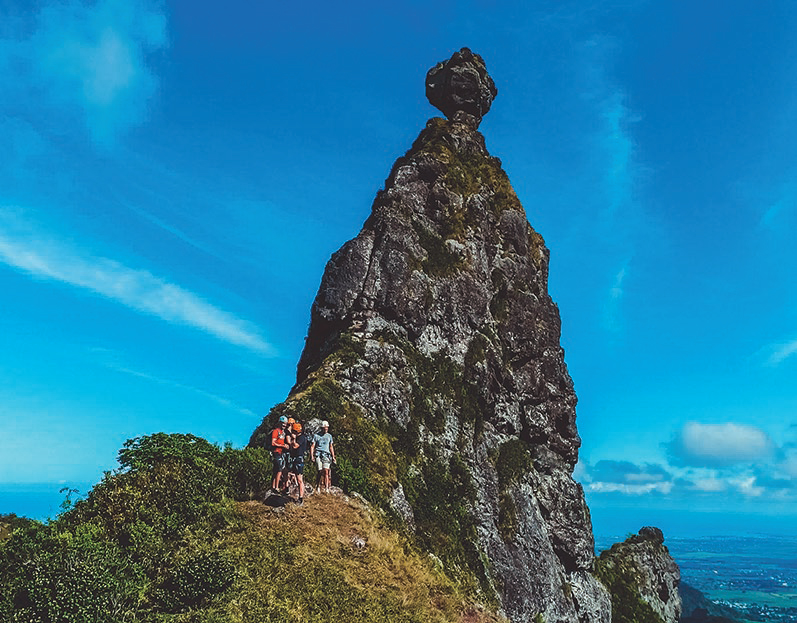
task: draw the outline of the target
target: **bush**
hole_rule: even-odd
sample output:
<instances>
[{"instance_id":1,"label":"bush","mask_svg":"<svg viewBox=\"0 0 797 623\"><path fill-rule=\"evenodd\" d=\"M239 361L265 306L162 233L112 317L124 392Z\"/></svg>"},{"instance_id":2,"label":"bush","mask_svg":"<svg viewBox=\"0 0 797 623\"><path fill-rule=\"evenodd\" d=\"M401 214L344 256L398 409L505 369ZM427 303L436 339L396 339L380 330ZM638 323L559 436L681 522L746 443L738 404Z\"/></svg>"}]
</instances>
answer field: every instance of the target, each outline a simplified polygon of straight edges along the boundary
<instances>
[{"instance_id":1,"label":"bush","mask_svg":"<svg viewBox=\"0 0 797 623\"><path fill-rule=\"evenodd\" d=\"M59 530L58 524L46 525L39 524L20 531L11 538L0 551L0 618L5 621L77 623L87 623L101 620L109 623L126 620L136 609L143 578L138 569L118 546L109 540L101 528L93 524L82 525L73 532Z\"/></svg>"},{"instance_id":2,"label":"bush","mask_svg":"<svg viewBox=\"0 0 797 623\"><path fill-rule=\"evenodd\" d=\"M165 609L199 608L205 605L215 597L224 593L236 580L237 576L234 564L225 553L213 550L205 550L196 552L189 552L185 558L178 561L164 585L165 590L161 594Z\"/></svg>"},{"instance_id":3,"label":"bush","mask_svg":"<svg viewBox=\"0 0 797 623\"><path fill-rule=\"evenodd\" d=\"M217 446L203 439L190 434L178 434L157 433L148 436L138 437L125 441L122 448L118 454L118 459L121 469L136 471L152 468L168 460L175 460L192 464L198 466L213 464L219 459L221 451Z\"/></svg>"},{"instance_id":4,"label":"bush","mask_svg":"<svg viewBox=\"0 0 797 623\"><path fill-rule=\"evenodd\" d=\"M263 447L248 447L241 449L236 449L226 446L221 457L223 468L227 475L231 496L238 500L253 499L268 490L271 484L272 464L270 453Z\"/></svg>"},{"instance_id":5,"label":"bush","mask_svg":"<svg viewBox=\"0 0 797 623\"><path fill-rule=\"evenodd\" d=\"M128 440L119 454L121 468L115 473L108 472L84 500L80 500L48 526L39 524L28 530L17 530L0 550L0 620L48 621L68 623L99 620L115 621L137 609L145 620L156 620L160 613L193 606L225 591L236 578L232 561L208 549L223 529L239 520L231 499L249 499L267 484L271 465L265 450L221 448L192 435L157 434Z\"/></svg>"},{"instance_id":6,"label":"bush","mask_svg":"<svg viewBox=\"0 0 797 623\"><path fill-rule=\"evenodd\" d=\"M24 517L20 517L13 513L8 514L0 514L0 543L11 536L14 531L31 525L37 523L33 520Z\"/></svg>"}]
</instances>

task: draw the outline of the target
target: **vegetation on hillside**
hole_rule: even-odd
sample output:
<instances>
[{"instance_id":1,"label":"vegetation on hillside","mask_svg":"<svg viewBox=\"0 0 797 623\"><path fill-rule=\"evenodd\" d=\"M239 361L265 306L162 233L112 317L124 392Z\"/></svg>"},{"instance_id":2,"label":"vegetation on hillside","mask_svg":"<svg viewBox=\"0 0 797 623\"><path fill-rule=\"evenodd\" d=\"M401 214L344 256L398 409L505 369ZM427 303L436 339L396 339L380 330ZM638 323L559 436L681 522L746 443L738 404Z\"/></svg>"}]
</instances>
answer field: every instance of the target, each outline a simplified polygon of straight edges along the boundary
<instances>
[{"instance_id":1,"label":"vegetation on hillside","mask_svg":"<svg viewBox=\"0 0 797 623\"><path fill-rule=\"evenodd\" d=\"M445 457L434 442L434 435L442 433L446 421L445 410L454 407L464 422L472 427L476 436L482 432L479 390L466 377L465 368L443 355L426 356L407 340L385 330L372 338L393 347L393 353L405 360L412 391L407 426L399 426L376 409L371 419L351 400L335 377L335 367L362 360L365 343L349 334L342 333L334 350L283 403L276 405L253 435L250 444L254 446L264 445L279 416L291 416L300 420L327 419L333 422L336 452L340 457L336 476L341 487L347 492L358 492L392 519L391 525L406 531L406 525L398 519L389 501L393 489L400 484L414 515L414 531L408 536L419 549L436 555L462 591L494 606L498 603L495 586L491 583L488 557L478 546L476 519L473 515L476 493L470 468L459 456ZM474 349L468 351L467 361L485 357L482 340L474 340Z\"/></svg>"},{"instance_id":2,"label":"vegetation on hillside","mask_svg":"<svg viewBox=\"0 0 797 623\"><path fill-rule=\"evenodd\" d=\"M120 466L54 521L43 523L6 516L0 522L6 536L0 544L0 621L33 623L144 622L151 623L306 622L361 622L493 621L497 619L470 606L438 563L416 550L401 535L386 528L376 512L357 500L339 496L311 496L304 505L275 509L253 500L269 487L271 466L265 449L219 447L192 435L159 434L127 441L119 454Z\"/></svg>"},{"instance_id":3,"label":"vegetation on hillside","mask_svg":"<svg viewBox=\"0 0 797 623\"><path fill-rule=\"evenodd\" d=\"M595 566L595 574L608 590L611 596L612 614L612 623L664 623L662 619L642 597L640 593L639 578L640 571L629 557L622 557L614 558L610 555L611 550L606 550L597 558Z\"/></svg>"}]
</instances>

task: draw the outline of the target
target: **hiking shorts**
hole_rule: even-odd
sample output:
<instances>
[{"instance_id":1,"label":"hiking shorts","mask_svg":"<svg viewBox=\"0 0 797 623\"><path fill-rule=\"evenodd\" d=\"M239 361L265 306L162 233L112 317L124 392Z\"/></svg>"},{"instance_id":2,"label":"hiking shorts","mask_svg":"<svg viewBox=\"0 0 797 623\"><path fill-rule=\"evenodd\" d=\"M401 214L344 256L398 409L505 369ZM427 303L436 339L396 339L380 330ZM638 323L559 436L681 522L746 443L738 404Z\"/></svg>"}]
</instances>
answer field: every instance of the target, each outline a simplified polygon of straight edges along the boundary
<instances>
[{"instance_id":1,"label":"hiking shorts","mask_svg":"<svg viewBox=\"0 0 797 623\"><path fill-rule=\"evenodd\" d=\"M298 475L302 475L304 467L304 457L296 457L291 460L290 472Z\"/></svg>"},{"instance_id":2,"label":"hiking shorts","mask_svg":"<svg viewBox=\"0 0 797 623\"><path fill-rule=\"evenodd\" d=\"M315 457L316 461L316 465L318 470L326 469L330 469L332 463L332 459L331 454L324 452L317 452Z\"/></svg>"},{"instance_id":3,"label":"hiking shorts","mask_svg":"<svg viewBox=\"0 0 797 623\"><path fill-rule=\"evenodd\" d=\"M287 456L283 453L272 453L273 467L274 472L281 472L286 470L287 466Z\"/></svg>"}]
</instances>

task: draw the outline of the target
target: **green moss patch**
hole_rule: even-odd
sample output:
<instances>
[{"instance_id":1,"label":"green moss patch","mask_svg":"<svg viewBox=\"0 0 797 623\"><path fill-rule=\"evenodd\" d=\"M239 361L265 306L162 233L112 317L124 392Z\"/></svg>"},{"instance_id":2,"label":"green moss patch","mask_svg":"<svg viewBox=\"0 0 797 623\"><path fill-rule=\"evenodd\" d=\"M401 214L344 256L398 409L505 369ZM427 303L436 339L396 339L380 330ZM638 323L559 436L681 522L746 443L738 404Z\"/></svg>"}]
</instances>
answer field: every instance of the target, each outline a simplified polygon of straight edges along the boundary
<instances>
[{"instance_id":1,"label":"green moss patch","mask_svg":"<svg viewBox=\"0 0 797 623\"><path fill-rule=\"evenodd\" d=\"M472 512L477 496L469 469L459 456L454 456L447 462L434 458L425 457L402 470L400 477L407 499L413 510L416 527L416 538L421 548L432 552L440 558L452 576L470 594L481 593L483 598L495 603L494 590L490 582L487 559L477 546L476 524Z\"/></svg>"},{"instance_id":2,"label":"green moss patch","mask_svg":"<svg viewBox=\"0 0 797 623\"><path fill-rule=\"evenodd\" d=\"M506 174L502 168L500 159L491 156L478 150L456 150L450 140L451 122L441 118L432 118L405 157L423 154L430 154L446 165L443 180L448 189L466 199L475 193L485 193L491 195L491 206L496 214L506 209L522 209Z\"/></svg>"},{"instance_id":3,"label":"green moss patch","mask_svg":"<svg viewBox=\"0 0 797 623\"><path fill-rule=\"evenodd\" d=\"M526 443L518 438L513 438L502 444L499 449L496 461L499 485L499 509L498 526L501 536L506 540L511 540L517 533L518 522L516 505L509 489L515 485L534 467Z\"/></svg>"},{"instance_id":4,"label":"green moss patch","mask_svg":"<svg viewBox=\"0 0 797 623\"><path fill-rule=\"evenodd\" d=\"M420 244L426 252L426 256L420 265L427 274L438 277L444 277L450 275L466 266L466 262L460 255L449 248L441 236L416 223L412 223Z\"/></svg>"}]
</instances>

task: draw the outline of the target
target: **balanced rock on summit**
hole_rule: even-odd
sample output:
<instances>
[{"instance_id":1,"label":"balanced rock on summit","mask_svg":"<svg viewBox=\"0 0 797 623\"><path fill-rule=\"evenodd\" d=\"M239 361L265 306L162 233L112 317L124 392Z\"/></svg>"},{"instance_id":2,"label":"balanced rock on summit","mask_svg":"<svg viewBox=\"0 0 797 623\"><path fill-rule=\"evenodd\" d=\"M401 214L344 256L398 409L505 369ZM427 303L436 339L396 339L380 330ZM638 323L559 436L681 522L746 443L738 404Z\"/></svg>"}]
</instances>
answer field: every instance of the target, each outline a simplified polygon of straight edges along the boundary
<instances>
[{"instance_id":1,"label":"balanced rock on summit","mask_svg":"<svg viewBox=\"0 0 797 623\"><path fill-rule=\"evenodd\" d=\"M428 72L426 78L426 94L431 104L443 112L449 119L453 119L459 113L464 113L459 120L468 121L477 128L482 118L488 112L497 93L497 88L488 73L483 58L466 47L453 54L451 58L432 67Z\"/></svg>"}]
</instances>

